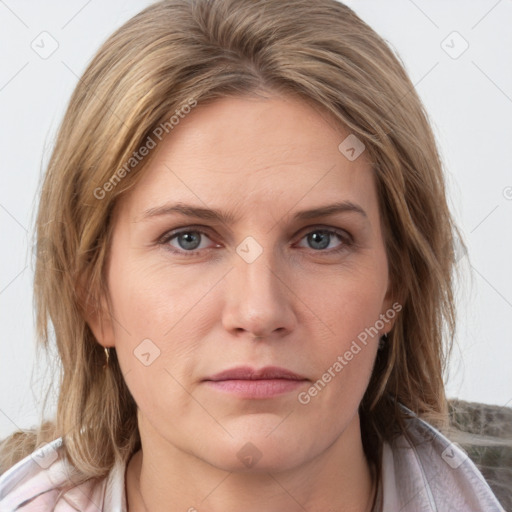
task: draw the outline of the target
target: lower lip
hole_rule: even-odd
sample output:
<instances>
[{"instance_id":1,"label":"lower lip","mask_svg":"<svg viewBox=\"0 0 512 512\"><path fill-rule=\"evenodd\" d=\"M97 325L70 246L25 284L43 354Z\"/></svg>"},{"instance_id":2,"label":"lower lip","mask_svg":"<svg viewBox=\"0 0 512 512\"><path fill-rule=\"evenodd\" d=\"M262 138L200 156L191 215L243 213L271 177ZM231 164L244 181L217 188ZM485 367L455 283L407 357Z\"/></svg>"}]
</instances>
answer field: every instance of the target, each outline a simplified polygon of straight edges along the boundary
<instances>
[{"instance_id":1,"label":"lower lip","mask_svg":"<svg viewBox=\"0 0 512 512\"><path fill-rule=\"evenodd\" d=\"M205 381L209 386L220 391L233 394L242 398L255 399L260 399L269 398L293 391L304 384L307 380L275 379L263 379L259 380L235 380Z\"/></svg>"}]
</instances>

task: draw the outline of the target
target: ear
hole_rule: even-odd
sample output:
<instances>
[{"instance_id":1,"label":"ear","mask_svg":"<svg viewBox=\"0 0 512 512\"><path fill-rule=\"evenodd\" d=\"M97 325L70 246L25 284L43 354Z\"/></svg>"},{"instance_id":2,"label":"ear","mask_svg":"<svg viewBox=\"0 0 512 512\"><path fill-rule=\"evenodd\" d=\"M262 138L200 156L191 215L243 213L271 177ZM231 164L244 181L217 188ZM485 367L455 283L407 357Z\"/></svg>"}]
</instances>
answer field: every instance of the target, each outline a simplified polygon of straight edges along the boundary
<instances>
[{"instance_id":1,"label":"ear","mask_svg":"<svg viewBox=\"0 0 512 512\"><path fill-rule=\"evenodd\" d=\"M113 323L113 319L108 302L105 297L104 293L95 294L90 291L91 288L80 282L77 286L77 293L83 317L91 330L97 342L104 347L115 347L115 342Z\"/></svg>"},{"instance_id":2,"label":"ear","mask_svg":"<svg viewBox=\"0 0 512 512\"><path fill-rule=\"evenodd\" d=\"M399 313L403 308L401 300L397 299L396 294L393 290L391 284L389 284L386 294L384 298L381 312L380 319L384 322L384 326L380 333L381 335L388 334L392 329L395 323L397 317Z\"/></svg>"}]
</instances>

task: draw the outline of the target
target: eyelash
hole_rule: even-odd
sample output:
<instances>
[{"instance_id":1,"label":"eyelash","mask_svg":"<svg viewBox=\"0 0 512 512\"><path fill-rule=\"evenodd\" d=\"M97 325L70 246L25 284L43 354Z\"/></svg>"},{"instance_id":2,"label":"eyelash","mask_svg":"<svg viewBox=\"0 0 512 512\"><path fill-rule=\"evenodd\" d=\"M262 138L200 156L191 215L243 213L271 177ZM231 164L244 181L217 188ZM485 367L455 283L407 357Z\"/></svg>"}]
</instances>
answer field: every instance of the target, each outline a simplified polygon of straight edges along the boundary
<instances>
[{"instance_id":1,"label":"eyelash","mask_svg":"<svg viewBox=\"0 0 512 512\"><path fill-rule=\"evenodd\" d=\"M175 230L164 233L157 241L158 245L163 245L168 250L173 253L180 255L186 254L188 256L197 255L209 249L202 249L189 251L183 250L179 250L167 244L173 239L184 233L198 233L209 238L209 234L202 229L190 226L185 229ZM319 250L309 249L315 253L336 254L341 252L353 245L352 237L347 231L319 226L314 226L311 230L305 233L300 239L301 240L311 233L320 232L332 235L338 236L342 244L338 247L330 250L320 249Z\"/></svg>"}]
</instances>

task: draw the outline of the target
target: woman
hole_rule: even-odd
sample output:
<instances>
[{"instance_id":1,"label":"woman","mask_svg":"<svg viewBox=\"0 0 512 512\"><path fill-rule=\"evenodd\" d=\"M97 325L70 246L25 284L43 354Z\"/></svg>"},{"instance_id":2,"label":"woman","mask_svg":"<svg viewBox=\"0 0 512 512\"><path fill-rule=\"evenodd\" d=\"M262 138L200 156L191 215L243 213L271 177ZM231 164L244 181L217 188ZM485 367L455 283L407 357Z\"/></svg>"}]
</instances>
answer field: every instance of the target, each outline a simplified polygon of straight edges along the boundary
<instances>
[{"instance_id":1,"label":"woman","mask_svg":"<svg viewBox=\"0 0 512 512\"><path fill-rule=\"evenodd\" d=\"M56 422L31 433L18 433L3 442L0 510L244 511L331 511L503 510L473 463L438 431L448 423L442 371L454 331L452 284L454 225L446 204L442 167L426 114L405 71L383 40L347 7L332 0L194 0L168 0L150 6L115 32L96 54L72 96L47 172L38 212L37 237L44 250L37 262L35 284L40 341L49 347L52 326L63 369Z\"/></svg>"}]
</instances>

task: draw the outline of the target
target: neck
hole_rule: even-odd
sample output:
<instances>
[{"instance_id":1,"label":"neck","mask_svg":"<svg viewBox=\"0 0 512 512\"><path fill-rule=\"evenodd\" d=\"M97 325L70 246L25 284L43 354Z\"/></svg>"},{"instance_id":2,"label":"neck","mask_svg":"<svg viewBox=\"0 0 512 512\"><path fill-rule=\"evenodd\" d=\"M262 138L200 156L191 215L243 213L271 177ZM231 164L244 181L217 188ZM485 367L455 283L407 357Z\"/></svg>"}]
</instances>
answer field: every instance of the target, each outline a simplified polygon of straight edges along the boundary
<instances>
[{"instance_id":1,"label":"neck","mask_svg":"<svg viewBox=\"0 0 512 512\"><path fill-rule=\"evenodd\" d=\"M242 510L249 512L276 512L284 510L291 512L303 512L307 510L335 510L341 512L371 512L377 488L374 474L364 455L360 434L359 419L357 415L344 432L330 447L313 459L306 461L299 466L283 471L237 472L224 471L153 436L144 436L141 428L142 450L138 451L129 461L126 472L126 485L128 512L186 511L191 512L232 512Z\"/></svg>"}]
</instances>

